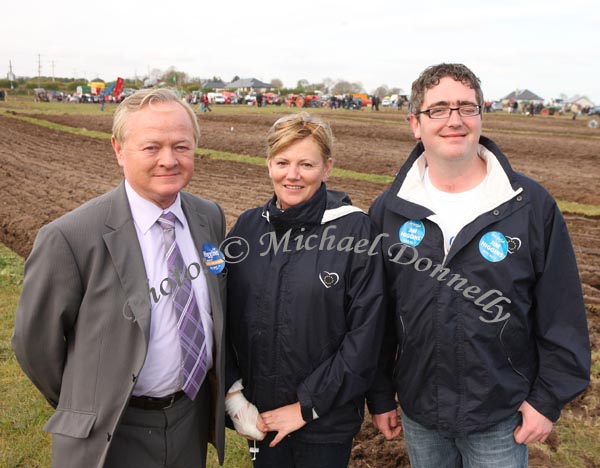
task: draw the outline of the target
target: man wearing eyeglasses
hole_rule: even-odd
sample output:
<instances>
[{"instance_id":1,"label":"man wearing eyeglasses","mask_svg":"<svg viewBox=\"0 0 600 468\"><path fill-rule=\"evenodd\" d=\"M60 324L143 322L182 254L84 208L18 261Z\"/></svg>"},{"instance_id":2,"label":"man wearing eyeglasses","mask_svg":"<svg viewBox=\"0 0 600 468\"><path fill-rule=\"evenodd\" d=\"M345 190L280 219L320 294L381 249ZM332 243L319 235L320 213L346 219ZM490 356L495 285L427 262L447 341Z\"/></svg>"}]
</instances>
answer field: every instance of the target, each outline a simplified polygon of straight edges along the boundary
<instances>
[{"instance_id":1,"label":"man wearing eyeglasses","mask_svg":"<svg viewBox=\"0 0 600 468\"><path fill-rule=\"evenodd\" d=\"M390 187L374 203L369 213L384 237L385 262L390 313L378 374L367 400L374 424L389 440L399 435L403 427L412 468L518 468L528 466L527 443L545 442L564 405L588 387L590 375L590 346L583 299L574 253L564 220L552 196L539 184L512 169L506 157L494 143L481 135L483 95L478 78L462 64L441 64L427 68L413 84L410 105L410 123L415 137L420 140ZM395 394L401 406L402 424L398 421Z\"/></svg>"}]
</instances>

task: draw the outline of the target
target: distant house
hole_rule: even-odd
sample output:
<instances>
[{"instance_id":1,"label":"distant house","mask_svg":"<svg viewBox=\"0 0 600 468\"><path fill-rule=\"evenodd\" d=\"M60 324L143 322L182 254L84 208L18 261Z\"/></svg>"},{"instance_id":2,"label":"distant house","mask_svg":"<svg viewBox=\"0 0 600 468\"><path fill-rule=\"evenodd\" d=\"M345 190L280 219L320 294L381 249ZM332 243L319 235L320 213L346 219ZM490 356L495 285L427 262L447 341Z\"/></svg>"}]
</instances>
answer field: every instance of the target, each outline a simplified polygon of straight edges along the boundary
<instances>
[{"instance_id":1,"label":"distant house","mask_svg":"<svg viewBox=\"0 0 600 468\"><path fill-rule=\"evenodd\" d=\"M236 89L242 92L246 92L257 91L265 92L270 89L275 88L271 84L263 82L255 78L249 78L243 79L236 80L225 85L225 88L230 89Z\"/></svg>"},{"instance_id":2,"label":"distant house","mask_svg":"<svg viewBox=\"0 0 600 468\"><path fill-rule=\"evenodd\" d=\"M517 101L519 104L525 101L543 104L544 99L536 94L526 89L524 90L516 90L512 92L501 100L506 101Z\"/></svg>"},{"instance_id":3,"label":"distant house","mask_svg":"<svg viewBox=\"0 0 600 468\"><path fill-rule=\"evenodd\" d=\"M224 82L220 81L206 81L203 85L202 84L203 88L213 89L217 92L221 92L227 88L227 86Z\"/></svg>"},{"instance_id":4,"label":"distant house","mask_svg":"<svg viewBox=\"0 0 600 468\"><path fill-rule=\"evenodd\" d=\"M577 105L581 109L594 107L594 103L585 96L577 95L576 95L566 100L565 99L565 104L569 105L573 105L573 104Z\"/></svg>"}]
</instances>

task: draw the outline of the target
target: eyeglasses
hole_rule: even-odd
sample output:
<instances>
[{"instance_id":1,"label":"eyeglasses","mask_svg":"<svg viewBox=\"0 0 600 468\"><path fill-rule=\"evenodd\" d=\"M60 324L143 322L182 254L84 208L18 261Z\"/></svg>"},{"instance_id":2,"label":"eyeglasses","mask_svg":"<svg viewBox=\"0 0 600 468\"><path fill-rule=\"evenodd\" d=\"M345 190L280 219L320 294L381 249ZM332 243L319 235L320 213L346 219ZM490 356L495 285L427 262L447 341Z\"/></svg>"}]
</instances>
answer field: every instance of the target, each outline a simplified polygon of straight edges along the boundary
<instances>
[{"instance_id":1,"label":"eyeglasses","mask_svg":"<svg viewBox=\"0 0 600 468\"><path fill-rule=\"evenodd\" d=\"M480 114L482 106L469 104L454 108L448 107L436 107L415 113L414 115L427 114L429 118L434 119L445 119L451 116L452 111L457 111L461 117L472 117Z\"/></svg>"}]
</instances>

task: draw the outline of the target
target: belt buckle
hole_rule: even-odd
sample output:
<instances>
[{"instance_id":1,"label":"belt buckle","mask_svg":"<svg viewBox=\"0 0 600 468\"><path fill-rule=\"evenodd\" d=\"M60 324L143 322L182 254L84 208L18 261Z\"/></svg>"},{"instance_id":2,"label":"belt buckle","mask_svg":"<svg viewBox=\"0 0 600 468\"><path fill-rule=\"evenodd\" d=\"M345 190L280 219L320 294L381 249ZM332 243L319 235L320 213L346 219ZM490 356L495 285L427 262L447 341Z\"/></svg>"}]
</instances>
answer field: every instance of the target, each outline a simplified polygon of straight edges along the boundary
<instances>
[{"instance_id":1,"label":"belt buckle","mask_svg":"<svg viewBox=\"0 0 600 468\"><path fill-rule=\"evenodd\" d=\"M174 393L170 395L170 400L168 405L163 408L163 409L167 409L171 408L174 404L176 400L176 397L177 393Z\"/></svg>"}]
</instances>

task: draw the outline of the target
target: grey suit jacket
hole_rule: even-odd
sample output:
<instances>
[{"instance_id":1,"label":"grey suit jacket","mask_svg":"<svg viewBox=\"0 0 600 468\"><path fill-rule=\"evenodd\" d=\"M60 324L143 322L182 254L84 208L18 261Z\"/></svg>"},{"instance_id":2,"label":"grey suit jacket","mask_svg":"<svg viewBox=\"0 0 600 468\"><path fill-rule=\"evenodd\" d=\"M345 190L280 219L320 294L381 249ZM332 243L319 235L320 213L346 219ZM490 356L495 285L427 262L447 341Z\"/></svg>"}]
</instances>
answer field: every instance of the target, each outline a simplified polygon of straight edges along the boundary
<instances>
[{"instance_id":1,"label":"grey suit jacket","mask_svg":"<svg viewBox=\"0 0 600 468\"><path fill-rule=\"evenodd\" d=\"M26 374L56 410L43 429L53 434L53 466L63 468L102 467L114 432L127 405L137 377L145 360L150 330L150 304L149 287L142 255L123 183L116 188L41 228L25 266L23 290L16 313L12 344L18 361ZM206 275L214 325L214 365L208 376L213 396L212 405L211 443L215 445L222 464L224 449L224 338L225 274L210 274L201 260ZM196 247L207 241L218 247L225 235L225 222L223 213L218 204L181 192L181 201Z\"/></svg>"}]
</instances>

